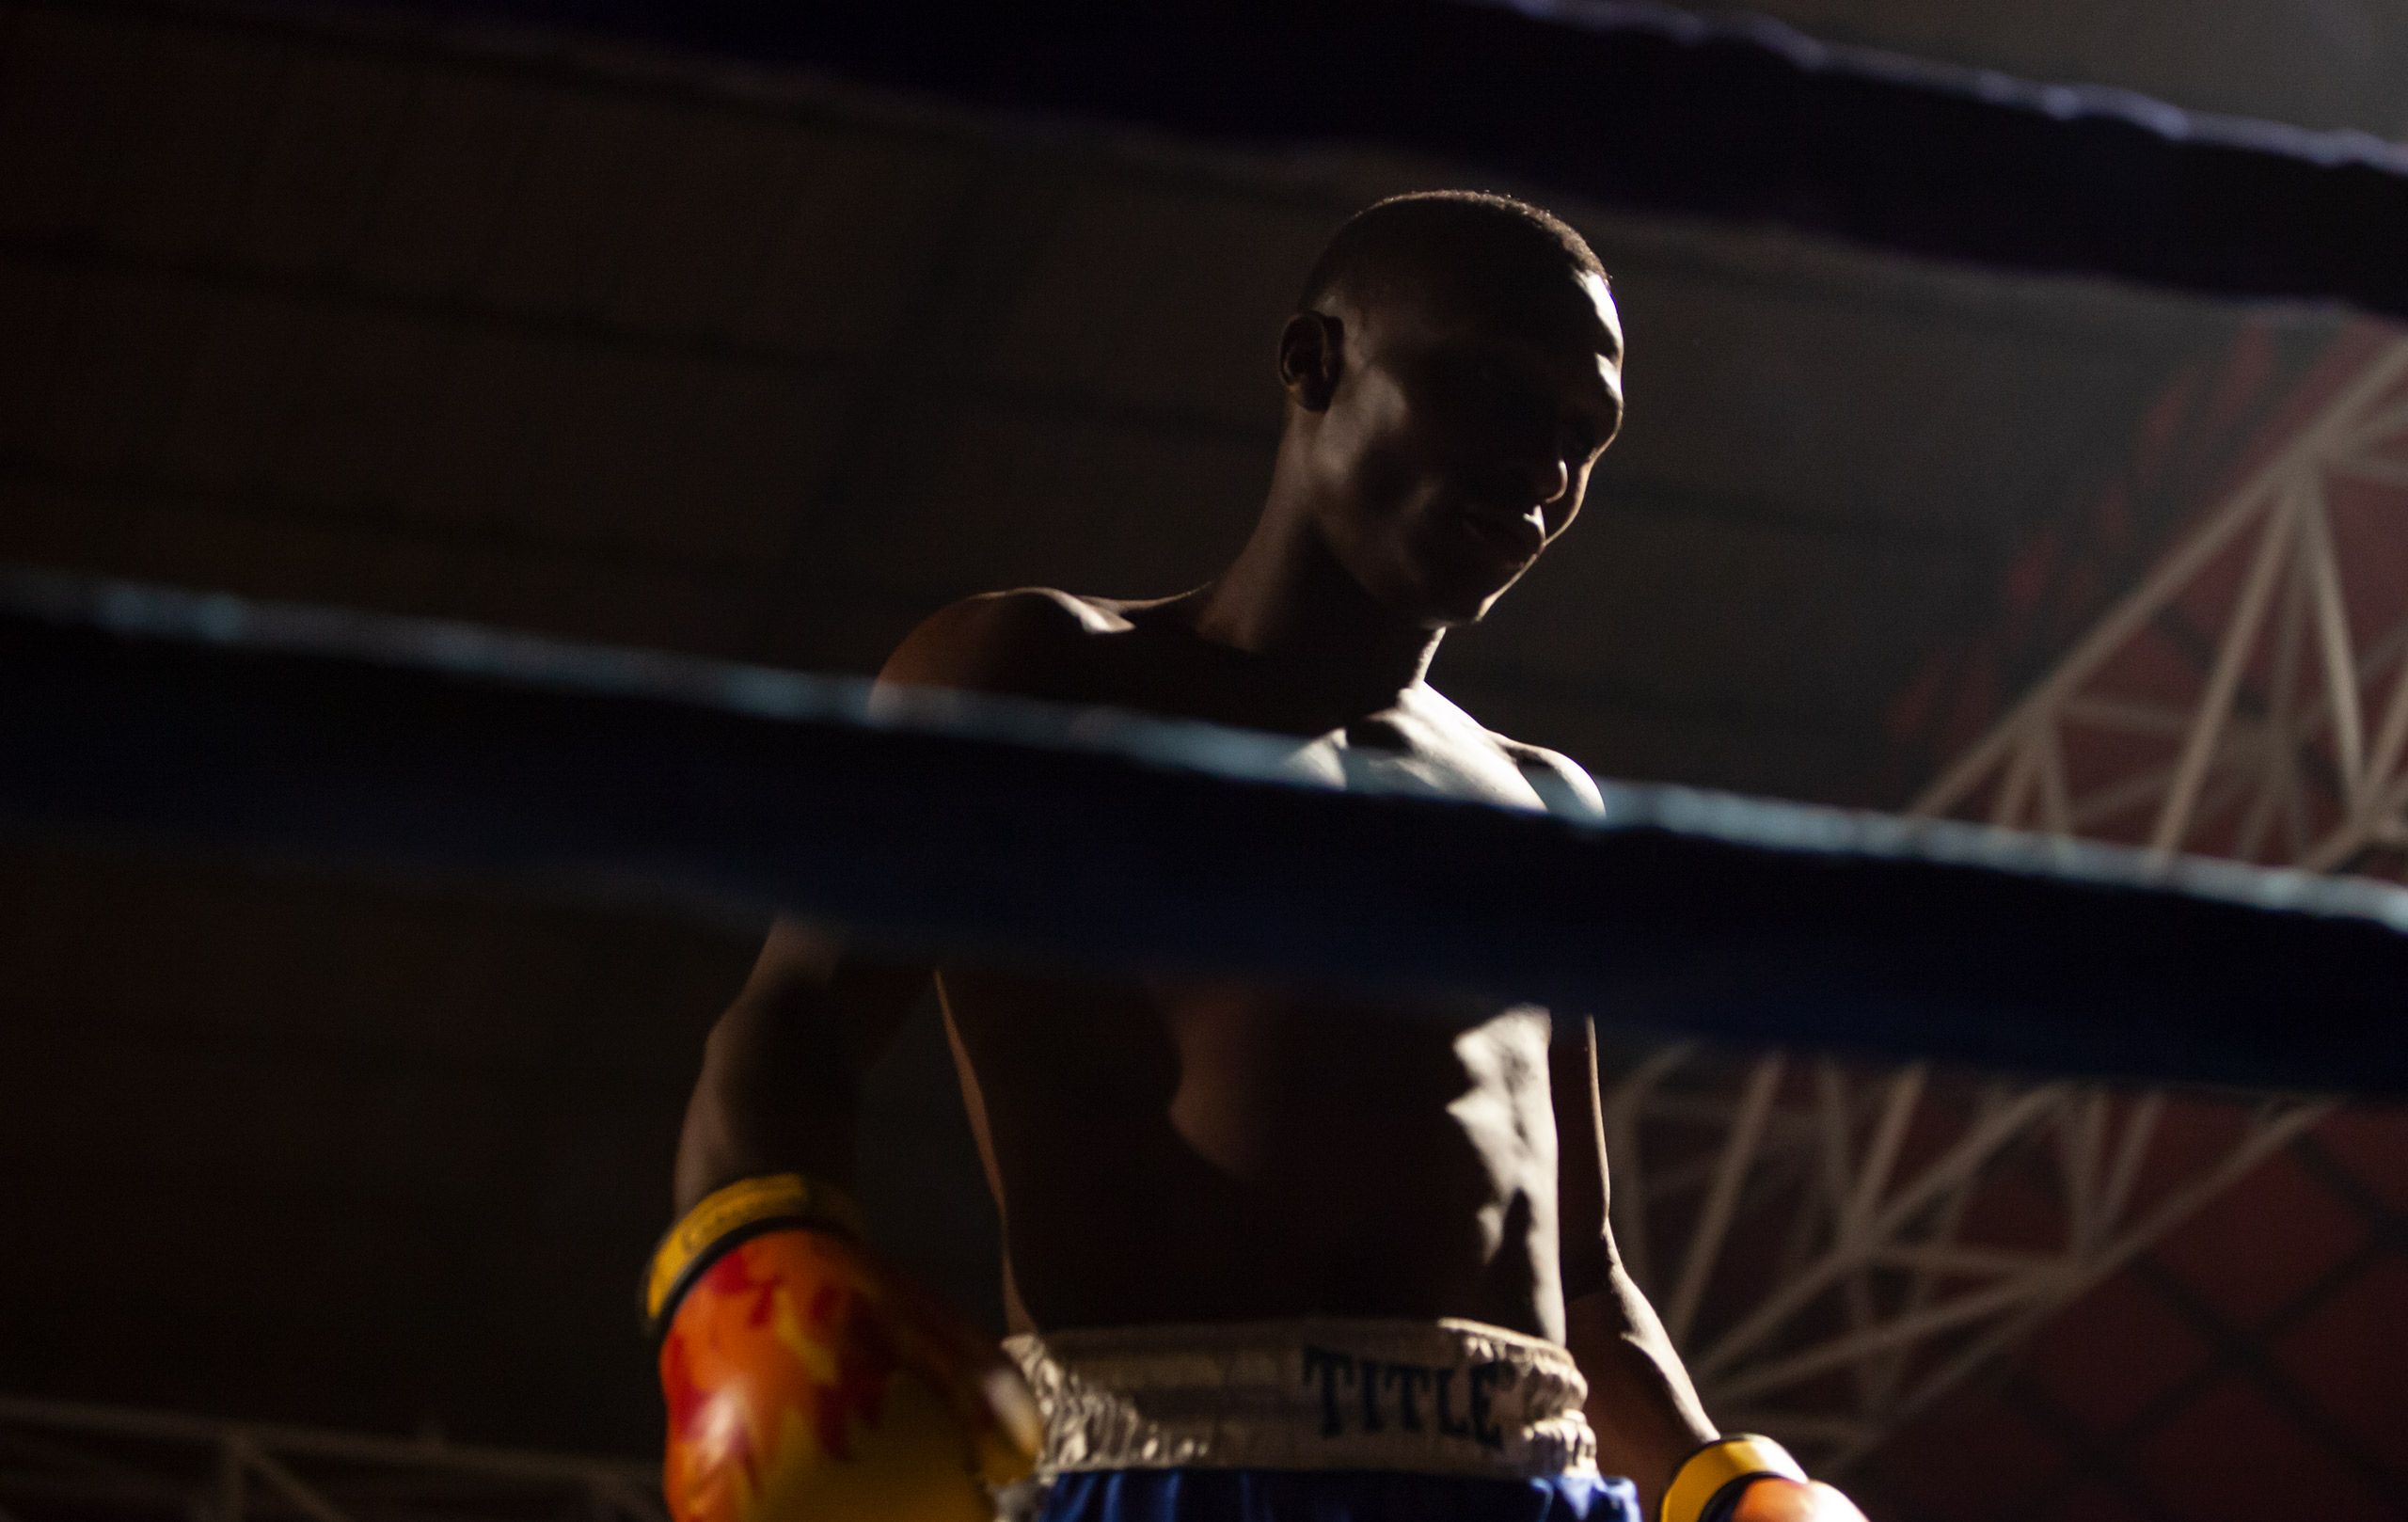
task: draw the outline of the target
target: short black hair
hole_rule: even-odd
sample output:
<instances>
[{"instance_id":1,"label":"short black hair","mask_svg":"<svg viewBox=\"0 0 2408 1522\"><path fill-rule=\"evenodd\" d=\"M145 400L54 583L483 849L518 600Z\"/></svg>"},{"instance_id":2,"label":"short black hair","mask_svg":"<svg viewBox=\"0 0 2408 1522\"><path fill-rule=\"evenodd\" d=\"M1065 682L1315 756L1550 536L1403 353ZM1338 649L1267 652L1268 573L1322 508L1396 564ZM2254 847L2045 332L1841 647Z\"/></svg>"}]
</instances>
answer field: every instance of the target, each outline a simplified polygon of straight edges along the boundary
<instances>
[{"instance_id":1,"label":"short black hair","mask_svg":"<svg viewBox=\"0 0 2408 1522\"><path fill-rule=\"evenodd\" d=\"M1491 274L1501 264L1509 268L1564 267L1608 280L1606 270L1585 239L1568 224L1540 207L1509 196L1467 190L1434 190L1390 197L1354 214L1338 230L1310 270L1298 301L1298 310L1318 310L1341 288L1360 299L1417 281L1442 280L1450 275Z\"/></svg>"}]
</instances>

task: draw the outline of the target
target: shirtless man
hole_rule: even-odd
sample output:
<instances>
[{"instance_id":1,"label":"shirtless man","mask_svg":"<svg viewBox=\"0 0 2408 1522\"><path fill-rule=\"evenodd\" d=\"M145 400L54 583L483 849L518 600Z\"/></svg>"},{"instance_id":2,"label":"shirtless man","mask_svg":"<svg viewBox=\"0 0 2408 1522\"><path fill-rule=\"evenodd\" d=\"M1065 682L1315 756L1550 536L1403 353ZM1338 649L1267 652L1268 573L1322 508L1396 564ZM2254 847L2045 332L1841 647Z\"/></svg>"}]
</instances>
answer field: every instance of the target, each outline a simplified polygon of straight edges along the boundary
<instances>
[{"instance_id":1,"label":"shirtless man","mask_svg":"<svg viewBox=\"0 0 2408 1522\"><path fill-rule=\"evenodd\" d=\"M1672 1516L1857 1517L1761 1439L1719 1442L1656 1318L1618 1262L1609 1232L1592 1030L1534 1007L1467 1003L1402 1015L1319 994L1146 976L1115 984L879 955L816 927L782 922L710 1040L676 1165L680 1226L655 1266L671 1412L670 1494L682 1522L972 1517L986 1502L963 1471L1009 1480L1028 1419L966 1337L869 1255L846 1199L860 1073L934 976L1004 1231L1011 1348L1042 1405L1046 1519L1587 1517ZM974 597L930 617L893 655L880 680L1180 716L1294 737L1296 766L1327 776L1581 816L1601 807L1595 784L1564 756L1489 732L1424 679L1444 634L1478 621L1577 515L1591 468L1622 423L1622 333L1603 269L1578 234L1542 211L1501 198L1442 192L1385 201L1349 222L1318 262L1276 349L1287 418L1260 521L1229 568L1194 593L1145 602L1029 590Z\"/></svg>"}]
</instances>

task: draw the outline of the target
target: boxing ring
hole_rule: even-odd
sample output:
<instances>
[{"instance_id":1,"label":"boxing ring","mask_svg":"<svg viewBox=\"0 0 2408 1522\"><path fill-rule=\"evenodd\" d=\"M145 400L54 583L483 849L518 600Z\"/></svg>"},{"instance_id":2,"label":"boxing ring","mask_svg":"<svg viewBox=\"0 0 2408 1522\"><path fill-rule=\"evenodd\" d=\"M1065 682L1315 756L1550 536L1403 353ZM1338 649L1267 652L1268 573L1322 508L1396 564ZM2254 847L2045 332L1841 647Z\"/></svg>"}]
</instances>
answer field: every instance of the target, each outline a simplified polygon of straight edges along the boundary
<instances>
[{"instance_id":1,"label":"boxing ring","mask_svg":"<svg viewBox=\"0 0 2408 1522\"><path fill-rule=\"evenodd\" d=\"M0 776L12 829L178 840L653 901L737 919L773 909L845 924L876 942L1102 972L1145 967L1301 980L1393 995L1422 989L1530 1001L1669 1032L2003 1069L2314 1092L2408 1093L2408 1047L2391 1039L2408 974L2408 894L2376 885L1656 786L1611 785L1594 824L1434 798L1342 792L1287 775L1279 738L1126 715L930 693L899 713L871 714L863 683L548 642L458 626L19 574L4 584L0 699L18 719L0 746Z\"/></svg>"},{"instance_id":2,"label":"boxing ring","mask_svg":"<svg viewBox=\"0 0 2408 1522\"><path fill-rule=\"evenodd\" d=\"M27 570L0 585L0 826L18 837L166 843L610 899L738 922L774 907L846 922L875 940L1105 971L1145 966L1307 979L1391 995L1438 988L1544 1001L1660 1040L1975 1067L2014 1080L1975 1130L1988 1148L2077 1099L2071 1080L2203 1086L2265 1097L2264 1125L2232 1167L2312 1123L2317 1097L2408 1094L2408 1045L2397 1038L2408 972L2408 896L2377 885L2179 857L1988 830L1608 783L1605 817L1585 825L1427 798L1339 793L1291 777L1280 739L1135 718L936 697L873 716L861 683L369 614ZM480 48L552 47L562 28L927 96L1029 125L1175 135L1243 150L1362 141L1463 155L1615 207L1800 230L1907 253L2033 271L2087 272L2198 293L2338 302L2408 317L2394 249L2408 242L2408 162L2389 146L2201 119L2116 93L2045 87L1822 47L1781 31L1627 4L1426 4L1400 29L1392 7L1038 7L938 37L900 17L517 2L394 8ZM2004 823L2053 830L2044 755L2025 722L1934 786L1935 807L1972 790L1985 769L2021 768ZM1753 1068L1728 1112L1735 1159L1773 1121L1781 1070ZM1286 67L1382 26L1394 48L1353 55L1336 87ZM1676 1044L1623 1081L1625 1115L1692 1049ZM1818 1366L1744 1365L1744 1325L1719 1365L1768 1387ZM1744 1181L1727 1165L1692 1181L1726 1226ZM1856 1255L1908 1213L1905 1195L1866 1201ZM2100 1109L2096 1159L2111 1188L2118 1154ZM2233 533L2264 527L2262 496L2229 515ZM1479 84L1502 71L1532 84L1512 102ZM2391 734L2370 719L2358 750L2379 760ZM1686 1321L1702 1291L1674 1289L1667 1315ZM1907 1114L1914 1094L1891 1088L1878 1114ZM1659 151L1625 156L1594 146L1639 139Z\"/></svg>"}]
</instances>

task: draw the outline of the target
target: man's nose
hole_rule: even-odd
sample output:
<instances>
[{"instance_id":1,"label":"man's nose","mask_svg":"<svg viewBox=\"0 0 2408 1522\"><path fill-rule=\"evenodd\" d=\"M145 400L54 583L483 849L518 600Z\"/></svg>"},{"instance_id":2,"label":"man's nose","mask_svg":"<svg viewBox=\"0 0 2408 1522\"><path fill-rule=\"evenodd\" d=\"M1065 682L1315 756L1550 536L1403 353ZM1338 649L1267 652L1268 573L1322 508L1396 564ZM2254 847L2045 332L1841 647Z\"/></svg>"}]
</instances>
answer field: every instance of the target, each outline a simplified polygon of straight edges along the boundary
<instances>
[{"instance_id":1,"label":"man's nose","mask_svg":"<svg viewBox=\"0 0 2408 1522\"><path fill-rule=\"evenodd\" d=\"M1552 506L1562 500L1569 491L1574 472L1562 448L1559 447L1549 451L1542 484L1544 488L1540 499L1542 505Z\"/></svg>"},{"instance_id":2,"label":"man's nose","mask_svg":"<svg viewBox=\"0 0 2408 1522\"><path fill-rule=\"evenodd\" d=\"M1510 465L1515 501L1550 507L1563 498L1569 489L1573 472L1563 449L1550 444L1542 444L1526 450Z\"/></svg>"}]
</instances>

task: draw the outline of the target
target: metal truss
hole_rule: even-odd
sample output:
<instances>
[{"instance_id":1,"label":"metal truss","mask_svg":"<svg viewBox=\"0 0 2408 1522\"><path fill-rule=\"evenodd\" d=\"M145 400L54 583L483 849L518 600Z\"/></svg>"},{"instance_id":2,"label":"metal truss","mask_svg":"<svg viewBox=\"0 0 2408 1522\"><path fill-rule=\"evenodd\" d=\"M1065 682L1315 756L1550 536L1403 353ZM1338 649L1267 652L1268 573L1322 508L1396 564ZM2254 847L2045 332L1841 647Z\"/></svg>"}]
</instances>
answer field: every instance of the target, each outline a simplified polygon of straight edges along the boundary
<instances>
[{"instance_id":1,"label":"metal truss","mask_svg":"<svg viewBox=\"0 0 2408 1522\"><path fill-rule=\"evenodd\" d=\"M2408 563L2408 343L2381 351L2179 546L1981 741L1942 772L1916 806L1930 815L1982 808L1992 823L2326 871L2362 868L2408 842L2408 614L2394 577L2353 590L2353 560ZM2358 534L2336 527L2342 511Z\"/></svg>"},{"instance_id":2,"label":"metal truss","mask_svg":"<svg viewBox=\"0 0 2408 1522\"><path fill-rule=\"evenodd\" d=\"M0 1522L170 1517L180 1522L665 1522L656 1469L641 1465L456 1445L440 1440L406 1441L37 1399L0 1396Z\"/></svg>"},{"instance_id":3,"label":"metal truss","mask_svg":"<svg viewBox=\"0 0 2408 1522\"><path fill-rule=\"evenodd\" d=\"M1607 1098L1617 1237L1722 1425L1780 1435L1837 1474L2328 1113L2319 1101L2288 1097L2221 1102L2064 1081L2033 1086L1918 1068L1880 1073L1782 1054L1744 1061L1679 1044L1640 1056ZM2317 870L2378 871L2408 836L2408 575L2366 572L2408 565L2408 344L2393 343L2354 373L1986 736L1931 784L1913 812L1982 818L1995 825Z\"/></svg>"}]
</instances>

